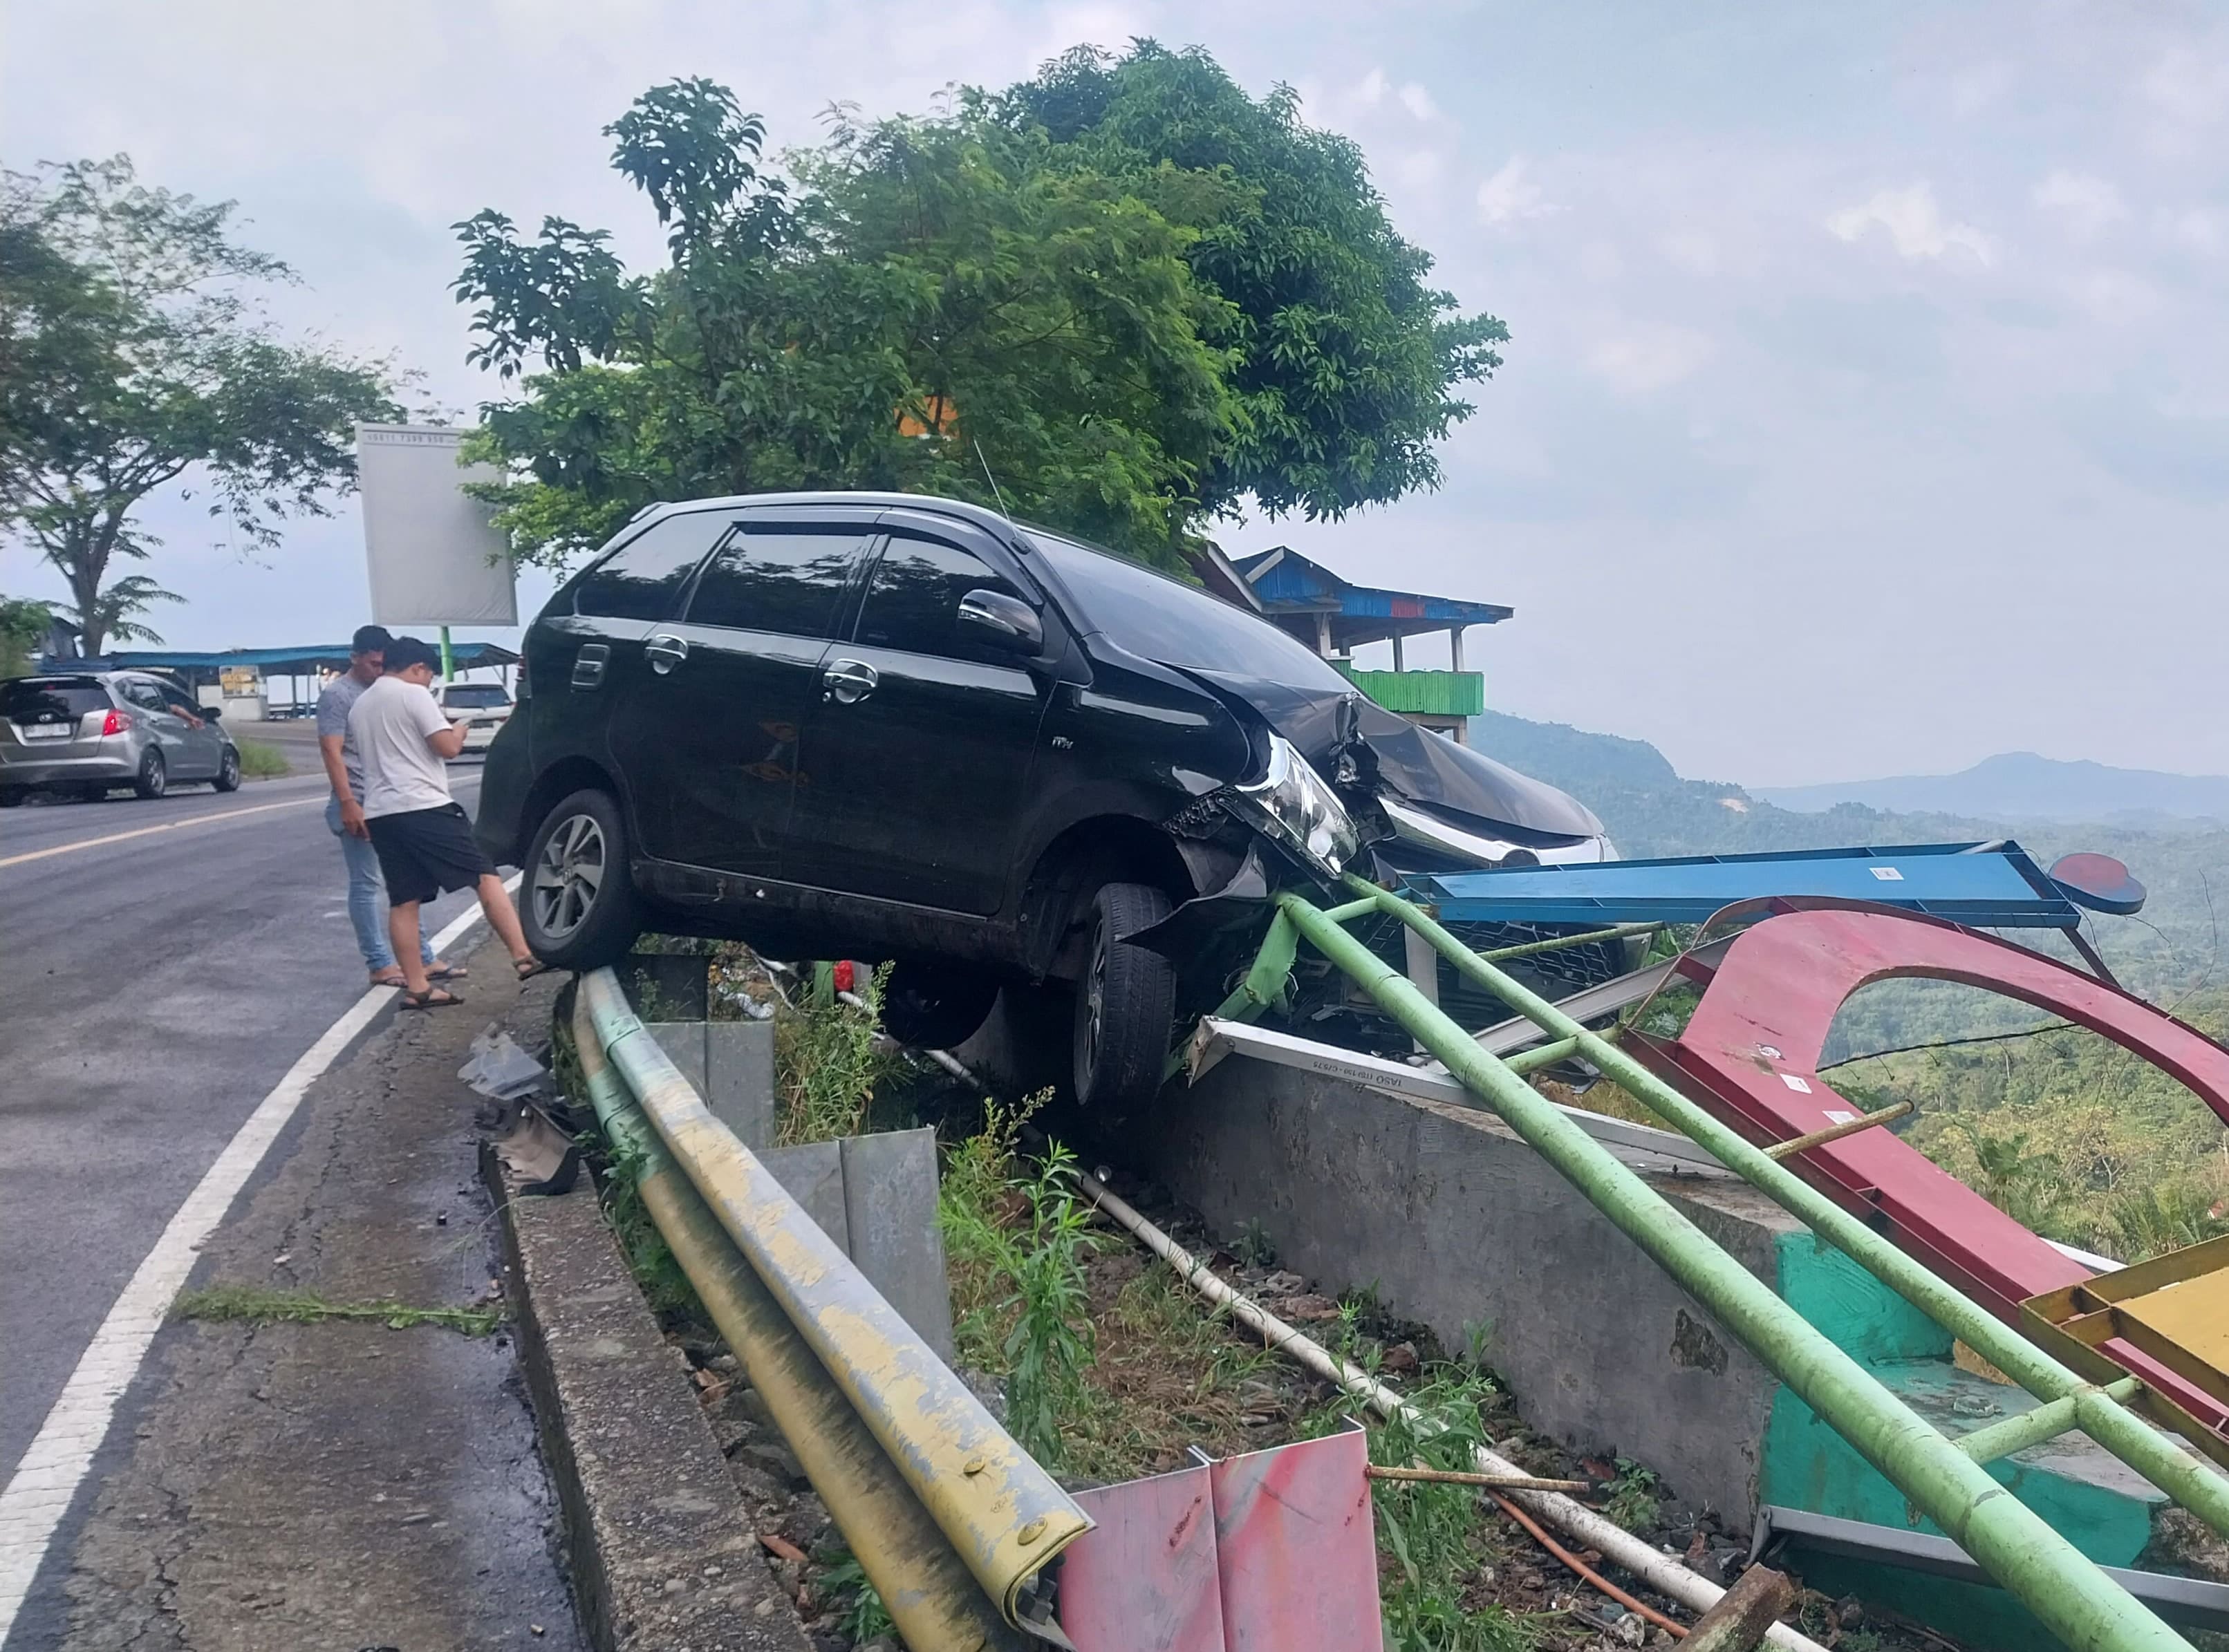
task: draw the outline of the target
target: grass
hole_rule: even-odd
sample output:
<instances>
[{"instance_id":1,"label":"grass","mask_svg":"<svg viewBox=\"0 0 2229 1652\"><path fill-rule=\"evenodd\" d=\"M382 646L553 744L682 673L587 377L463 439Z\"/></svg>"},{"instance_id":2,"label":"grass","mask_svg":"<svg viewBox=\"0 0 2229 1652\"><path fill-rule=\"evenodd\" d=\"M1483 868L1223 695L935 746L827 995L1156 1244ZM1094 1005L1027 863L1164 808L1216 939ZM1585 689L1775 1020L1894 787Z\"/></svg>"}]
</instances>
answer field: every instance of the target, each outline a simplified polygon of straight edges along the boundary
<instances>
[{"instance_id":1,"label":"grass","mask_svg":"<svg viewBox=\"0 0 2229 1652\"><path fill-rule=\"evenodd\" d=\"M390 1300L364 1303L337 1303L307 1291L222 1284L182 1294L174 1303L170 1317L177 1321L196 1320L255 1324L319 1322L337 1320L376 1321L395 1330L431 1324L479 1337L492 1334L504 1320L500 1308L422 1307Z\"/></svg>"},{"instance_id":2,"label":"grass","mask_svg":"<svg viewBox=\"0 0 2229 1652\"><path fill-rule=\"evenodd\" d=\"M241 772L245 778L263 779L285 777L292 772L292 767L282 748L270 742L235 737L234 743L239 752Z\"/></svg>"},{"instance_id":3,"label":"grass","mask_svg":"<svg viewBox=\"0 0 2229 1652\"><path fill-rule=\"evenodd\" d=\"M775 1040L777 1092L776 1140L780 1146L835 1139L860 1132L877 1085L892 1070L896 1058L877 1046L880 1030L877 1011L890 970L886 964L857 994L865 1008L835 1001L806 1003L777 1017Z\"/></svg>"}]
</instances>

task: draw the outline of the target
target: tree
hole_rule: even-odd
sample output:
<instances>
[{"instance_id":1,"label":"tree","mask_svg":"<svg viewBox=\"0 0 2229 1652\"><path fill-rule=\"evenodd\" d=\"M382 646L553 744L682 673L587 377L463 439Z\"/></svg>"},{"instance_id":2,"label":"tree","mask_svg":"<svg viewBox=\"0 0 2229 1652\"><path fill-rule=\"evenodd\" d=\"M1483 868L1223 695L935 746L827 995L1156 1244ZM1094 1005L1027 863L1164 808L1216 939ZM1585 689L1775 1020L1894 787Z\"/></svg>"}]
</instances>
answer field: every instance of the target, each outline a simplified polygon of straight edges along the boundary
<instances>
[{"instance_id":1,"label":"tree","mask_svg":"<svg viewBox=\"0 0 2229 1652\"><path fill-rule=\"evenodd\" d=\"M1440 481L1435 447L1473 409L1455 389L1490 377L1508 330L1492 315L1463 315L1452 295L1427 285L1433 259L1395 232L1359 150L1349 138L1306 126L1289 86L1254 100L1202 49L1173 52L1147 40L1118 59L1081 46L1047 64L1038 76L980 105L986 115L1018 130L1037 130L1108 175L1136 180L1165 168L1226 177L1245 192L1245 206L1206 227L1187 253L1195 276L1236 311L1234 387L1243 413L1199 479L1206 510L1222 512L1249 493L1272 515L1295 509L1311 519L1338 518L1358 506L1387 502Z\"/></svg>"},{"instance_id":2,"label":"tree","mask_svg":"<svg viewBox=\"0 0 2229 1652\"><path fill-rule=\"evenodd\" d=\"M46 637L51 618L47 605L35 601L0 596L0 679L29 673Z\"/></svg>"},{"instance_id":3,"label":"tree","mask_svg":"<svg viewBox=\"0 0 2229 1652\"><path fill-rule=\"evenodd\" d=\"M1232 436L1237 414L1220 336L1234 317L1192 279L1185 256L1199 229L1185 215L1219 188L1155 200L1055 152L1044 137L968 118L839 125L825 147L790 157L793 182L761 169L763 125L714 82L691 80L654 88L611 127L614 167L640 188L669 234L669 265L648 278L626 274L599 232L550 218L529 244L504 215L486 210L458 227L466 251L459 297L477 305L475 362L506 378L524 375L523 398L489 407L476 451L524 474L492 493L522 559L557 560L600 541L643 504L663 499L783 488L906 487L998 502L1171 563L1194 515L1204 457Z\"/></svg>"},{"instance_id":4,"label":"tree","mask_svg":"<svg viewBox=\"0 0 2229 1652\"><path fill-rule=\"evenodd\" d=\"M1489 375L1506 330L1423 284L1431 260L1394 233L1354 145L1302 125L1288 90L1251 100L1208 56L1141 44L1118 61L1081 49L1004 94L962 91L947 115L863 124L838 110L825 143L764 164L765 127L723 86L698 79L655 87L611 127L614 167L641 189L669 234L667 266L648 275L624 270L603 232L549 218L530 242L506 215L488 210L458 226L466 252L458 295L476 306L474 360L523 392L487 409L473 451L511 466L516 481L488 490L523 559L563 561L657 500L777 488L903 487L975 497L1173 567L1200 524L1256 498L1265 509L1329 518L1438 481L1434 446L1469 410L1454 387Z\"/></svg>"},{"instance_id":5,"label":"tree","mask_svg":"<svg viewBox=\"0 0 2229 1652\"><path fill-rule=\"evenodd\" d=\"M251 544L273 545L287 513L330 514L329 491L353 482L352 427L357 419L399 417L386 364L278 338L252 305L256 288L295 279L282 261L239 245L231 236L232 202L207 203L139 183L126 157L0 174L0 520L62 573L87 655L98 655L111 635L152 637L134 618L153 602L177 599L143 574L108 581L116 558L144 561L159 542L135 525L132 514L150 494L198 468L221 515Z\"/></svg>"}]
</instances>

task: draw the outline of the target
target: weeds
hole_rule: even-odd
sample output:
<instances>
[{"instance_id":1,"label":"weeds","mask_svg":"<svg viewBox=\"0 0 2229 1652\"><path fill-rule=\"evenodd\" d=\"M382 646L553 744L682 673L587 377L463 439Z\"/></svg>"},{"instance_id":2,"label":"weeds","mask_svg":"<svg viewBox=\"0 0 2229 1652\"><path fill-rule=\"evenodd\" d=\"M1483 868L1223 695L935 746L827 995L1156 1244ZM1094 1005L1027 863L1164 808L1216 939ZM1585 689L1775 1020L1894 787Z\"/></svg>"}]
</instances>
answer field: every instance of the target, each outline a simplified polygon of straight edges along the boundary
<instances>
[{"instance_id":1,"label":"weeds","mask_svg":"<svg viewBox=\"0 0 2229 1652\"><path fill-rule=\"evenodd\" d=\"M1012 1228L986 1224L977 1242L989 1245L990 1261L1006 1291L996 1309L1009 1324L1000 1350L1007 1380L1007 1430L1031 1456L1056 1469L1068 1465L1064 1424L1084 1409L1083 1374L1095 1354L1095 1335L1088 1310L1083 1260L1096 1242L1089 1231L1090 1207L1076 1196L1074 1155L1055 1143L1034 1175L1011 1182L1023 1207Z\"/></svg>"},{"instance_id":2,"label":"weeds","mask_svg":"<svg viewBox=\"0 0 2229 1652\"><path fill-rule=\"evenodd\" d=\"M581 1138L585 1152L604 1166L596 1181L603 1211L626 1261L651 1307L663 1322L678 1319L702 1325L710 1319L687 1276L668 1246L641 1197L639 1184L646 1160L641 1149L614 1142L597 1130L588 1130Z\"/></svg>"},{"instance_id":3,"label":"weeds","mask_svg":"<svg viewBox=\"0 0 2229 1652\"><path fill-rule=\"evenodd\" d=\"M2229 1225L2213 1214L2215 1204L2207 1188L2186 1181L2164 1183L2116 1194L2107 1205L2106 1221L2117 1258L2131 1264L2229 1233Z\"/></svg>"},{"instance_id":4,"label":"weeds","mask_svg":"<svg viewBox=\"0 0 2229 1652\"><path fill-rule=\"evenodd\" d=\"M1609 1483L1600 1509L1603 1516L1625 1529L1640 1534L1654 1526L1660 1518L1661 1480L1653 1470L1630 1459L1621 1456L1614 1460L1617 1472Z\"/></svg>"},{"instance_id":5,"label":"weeds","mask_svg":"<svg viewBox=\"0 0 2229 1652\"><path fill-rule=\"evenodd\" d=\"M236 739L234 743L239 753L241 774L247 778L263 779L286 777L292 772L291 765L282 749L276 745L250 739Z\"/></svg>"},{"instance_id":6,"label":"weeds","mask_svg":"<svg viewBox=\"0 0 2229 1652\"><path fill-rule=\"evenodd\" d=\"M817 1587L826 1592L837 1606L838 1628L853 1646L863 1646L882 1637L896 1637L896 1626L883 1602L857 1558L847 1550L841 1550L832 1564L818 1577Z\"/></svg>"},{"instance_id":7,"label":"weeds","mask_svg":"<svg viewBox=\"0 0 2229 1652\"><path fill-rule=\"evenodd\" d=\"M877 1045L880 1031L877 1010L890 969L884 964L858 993L865 1008L835 1001L807 1003L777 1018L775 1043L777 1075L777 1142L783 1146L836 1138L858 1133L874 1097L875 1086L891 1071L893 1058Z\"/></svg>"},{"instance_id":8,"label":"weeds","mask_svg":"<svg viewBox=\"0 0 2229 1652\"><path fill-rule=\"evenodd\" d=\"M503 1316L500 1308L418 1307L391 1300L366 1303L336 1303L310 1292L241 1285L216 1285L180 1295L172 1307L170 1319L257 1324L318 1322L335 1320L377 1321L395 1330L431 1324L478 1337L491 1335L501 1325Z\"/></svg>"},{"instance_id":9,"label":"weeds","mask_svg":"<svg viewBox=\"0 0 2229 1652\"><path fill-rule=\"evenodd\" d=\"M1233 1249L1241 1262L1249 1267L1265 1267L1274 1265L1277 1259L1276 1249L1260 1218L1249 1218L1233 1243Z\"/></svg>"}]
</instances>

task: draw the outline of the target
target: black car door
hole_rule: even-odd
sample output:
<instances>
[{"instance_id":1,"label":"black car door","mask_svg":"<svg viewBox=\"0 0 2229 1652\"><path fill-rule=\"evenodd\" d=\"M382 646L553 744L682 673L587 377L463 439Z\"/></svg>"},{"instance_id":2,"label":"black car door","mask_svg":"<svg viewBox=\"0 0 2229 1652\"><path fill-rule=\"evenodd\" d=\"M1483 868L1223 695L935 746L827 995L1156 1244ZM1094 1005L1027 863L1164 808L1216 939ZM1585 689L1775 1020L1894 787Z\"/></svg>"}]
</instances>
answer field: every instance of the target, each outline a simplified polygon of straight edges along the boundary
<instances>
[{"instance_id":1,"label":"black car door","mask_svg":"<svg viewBox=\"0 0 2229 1652\"><path fill-rule=\"evenodd\" d=\"M1041 601L1005 571L1005 553L966 527L895 512L883 522L889 538L866 583L851 638L831 649L806 726L800 782L786 881L980 915L995 912L1007 887L1048 687L1017 655L986 643L957 621L961 598L972 591L992 590L1042 608Z\"/></svg>"},{"instance_id":2,"label":"black car door","mask_svg":"<svg viewBox=\"0 0 2229 1652\"><path fill-rule=\"evenodd\" d=\"M853 509L800 508L744 515L718 546L691 586L679 618L651 628L644 644L646 670L613 722L613 747L628 778L646 852L660 859L746 875L785 876L783 847L798 776L799 733L849 584L871 538L871 520Z\"/></svg>"}]
</instances>

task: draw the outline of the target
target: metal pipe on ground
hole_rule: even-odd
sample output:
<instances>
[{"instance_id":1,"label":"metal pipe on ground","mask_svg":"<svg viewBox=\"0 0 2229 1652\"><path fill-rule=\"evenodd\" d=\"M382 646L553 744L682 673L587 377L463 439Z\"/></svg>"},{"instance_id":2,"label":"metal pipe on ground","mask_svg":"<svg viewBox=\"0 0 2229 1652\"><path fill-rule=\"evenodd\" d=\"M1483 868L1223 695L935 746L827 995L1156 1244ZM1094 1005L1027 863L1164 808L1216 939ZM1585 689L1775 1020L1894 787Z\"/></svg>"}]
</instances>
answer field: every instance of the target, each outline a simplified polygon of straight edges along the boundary
<instances>
[{"instance_id":1,"label":"metal pipe on ground","mask_svg":"<svg viewBox=\"0 0 2229 1652\"><path fill-rule=\"evenodd\" d=\"M2225 1539L2229 1537L2229 1479L2120 1405L2112 1393L2097 1387L1983 1309L1623 1052L1480 957L1436 921L1384 891L1373 891L1378 903L1423 936L1465 976L1558 1040L1568 1040L1606 1077L1761 1191L2033 1394L2047 1401L2072 1396L2084 1431ZM1375 887L1350 878L1357 892Z\"/></svg>"},{"instance_id":2,"label":"metal pipe on ground","mask_svg":"<svg viewBox=\"0 0 2229 1652\"><path fill-rule=\"evenodd\" d=\"M917 1652L1019 1652L1030 1643L999 1613L681 1171L606 1060L584 1003L575 1001L575 1039L583 1082L606 1137L632 1162L643 1204L741 1365L909 1648Z\"/></svg>"},{"instance_id":3,"label":"metal pipe on ground","mask_svg":"<svg viewBox=\"0 0 2229 1652\"><path fill-rule=\"evenodd\" d=\"M1288 893L1278 900L1305 939L1334 963L1483 1100L1907 1497L1961 1544L2074 1652L2180 1652L2186 1643L2077 1549L1714 1243L1667 1201L1590 1139L1550 1102L1478 1046L1403 977L1304 899ZM1521 1000L1503 988L1522 990L1404 901L1381 894L1381 905L1430 938L1434 930L1497 980L1488 984L1523 1014L1553 1008L1529 993ZM1608 1042L1587 1034L1579 1047L1606 1073L1635 1065ZM1581 1037L1583 1028L1541 1022L1556 1037Z\"/></svg>"},{"instance_id":4,"label":"metal pipe on ground","mask_svg":"<svg viewBox=\"0 0 2229 1652\"><path fill-rule=\"evenodd\" d=\"M1092 1524L1079 1507L1005 1432L734 1134L721 1124L635 1018L612 971L601 969L581 977L577 987L597 1039L682 1171L1007 1621L1018 1621L1024 1589L1043 1567Z\"/></svg>"},{"instance_id":5,"label":"metal pipe on ground","mask_svg":"<svg viewBox=\"0 0 2229 1652\"><path fill-rule=\"evenodd\" d=\"M1270 1346L1342 1389L1382 1416L1403 1415L1414 1424L1429 1427L1429 1420L1393 1389L1334 1354L1231 1286L1106 1186L1099 1177L1079 1172L1078 1183L1088 1197L1177 1271L1192 1289L1229 1312ZM1511 1490L1500 1494L1633 1575L1652 1590L1697 1612L1707 1610L1725 1591L1592 1510L1560 1494ZM1484 1448L1476 1448L1472 1459L1478 1473L1498 1477L1522 1476L1521 1467ZM1767 1639L1783 1652L1825 1652L1819 1644L1785 1625L1776 1625Z\"/></svg>"}]
</instances>

